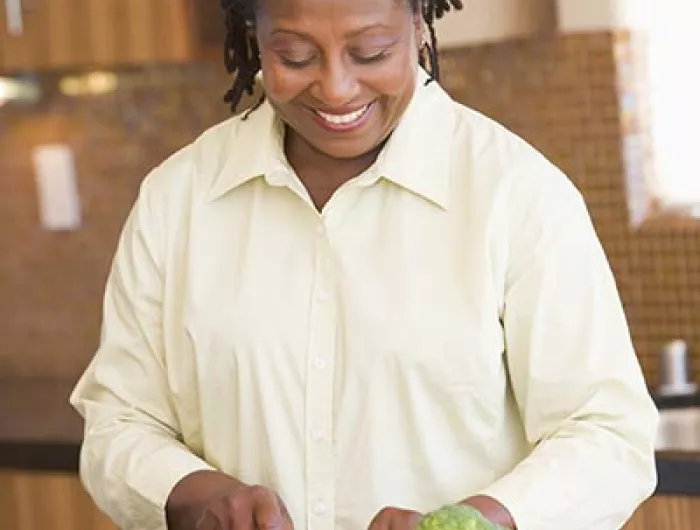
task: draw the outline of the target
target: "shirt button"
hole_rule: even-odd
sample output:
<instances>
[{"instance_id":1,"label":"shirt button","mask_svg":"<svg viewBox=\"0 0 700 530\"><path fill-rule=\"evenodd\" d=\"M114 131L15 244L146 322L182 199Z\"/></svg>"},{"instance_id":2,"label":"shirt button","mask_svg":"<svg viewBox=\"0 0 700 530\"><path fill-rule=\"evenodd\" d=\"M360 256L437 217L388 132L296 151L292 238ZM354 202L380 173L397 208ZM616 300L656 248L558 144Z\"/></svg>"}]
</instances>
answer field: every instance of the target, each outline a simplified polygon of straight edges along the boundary
<instances>
[{"instance_id":1,"label":"shirt button","mask_svg":"<svg viewBox=\"0 0 700 530\"><path fill-rule=\"evenodd\" d=\"M327 507L325 503L320 501L319 501L314 504L313 508L313 512L317 515L322 515L326 513L327 511Z\"/></svg>"},{"instance_id":2,"label":"shirt button","mask_svg":"<svg viewBox=\"0 0 700 530\"><path fill-rule=\"evenodd\" d=\"M323 370L326 366L326 361L321 357L314 357L313 362L314 366L319 370Z\"/></svg>"},{"instance_id":3,"label":"shirt button","mask_svg":"<svg viewBox=\"0 0 700 530\"><path fill-rule=\"evenodd\" d=\"M328 302L330 298L330 297L327 291L321 290L323 291L319 291L317 295L317 299L321 302Z\"/></svg>"},{"instance_id":4,"label":"shirt button","mask_svg":"<svg viewBox=\"0 0 700 530\"><path fill-rule=\"evenodd\" d=\"M325 227L323 223L317 224L316 231L319 236L322 236L325 232Z\"/></svg>"},{"instance_id":5,"label":"shirt button","mask_svg":"<svg viewBox=\"0 0 700 530\"><path fill-rule=\"evenodd\" d=\"M311 437L312 435L312 440L318 442L323 441L325 438L325 431L321 428L317 428L312 430Z\"/></svg>"}]
</instances>

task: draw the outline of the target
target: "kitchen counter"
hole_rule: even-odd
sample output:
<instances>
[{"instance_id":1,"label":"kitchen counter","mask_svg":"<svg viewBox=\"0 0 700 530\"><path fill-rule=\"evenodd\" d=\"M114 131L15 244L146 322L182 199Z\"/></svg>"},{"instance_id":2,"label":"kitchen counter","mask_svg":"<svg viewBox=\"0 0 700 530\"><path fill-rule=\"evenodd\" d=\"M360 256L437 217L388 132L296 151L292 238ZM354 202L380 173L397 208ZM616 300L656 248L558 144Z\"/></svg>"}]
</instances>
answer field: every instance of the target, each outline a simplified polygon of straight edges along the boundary
<instances>
[{"instance_id":1,"label":"kitchen counter","mask_svg":"<svg viewBox=\"0 0 700 530\"><path fill-rule=\"evenodd\" d=\"M654 395L653 398L656 405L659 410L664 410L679 409L691 407L700 407L700 389L696 392L691 394L681 395Z\"/></svg>"},{"instance_id":2,"label":"kitchen counter","mask_svg":"<svg viewBox=\"0 0 700 530\"><path fill-rule=\"evenodd\" d=\"M64 472L77 473L80 447L83 432L82 420L69 404L68 398L76 382L68 380L38 380L0 380L0 469L15 469L28 471ZM700 496L700 453L658 452L657 457L658 480L657 495L685 495Z\"/></svg>"},{"instance_id":3,"label":"kitchen counter","mask_svg":"<svg viewBox=\"0 0 700 530\"><path fill-rule=\"evenodd\" d=\"M663 495L690 495L700 497L700 453L694 452L657 452L657 462L658 484L656 494Z\"/></svg>"},{"instance_id":4,"label":"kitchen counter","mask_svg":"<svg viewBox=\"0 0 700 530\"><path fill-rule=\"evenodd\" d=\"M67 401L76 381L55 379L9 380L0 378L0 469L7 468L26 470L75 472L78 467L79 449L83 434L83 421Z\"/></svg>"}]
</instances>

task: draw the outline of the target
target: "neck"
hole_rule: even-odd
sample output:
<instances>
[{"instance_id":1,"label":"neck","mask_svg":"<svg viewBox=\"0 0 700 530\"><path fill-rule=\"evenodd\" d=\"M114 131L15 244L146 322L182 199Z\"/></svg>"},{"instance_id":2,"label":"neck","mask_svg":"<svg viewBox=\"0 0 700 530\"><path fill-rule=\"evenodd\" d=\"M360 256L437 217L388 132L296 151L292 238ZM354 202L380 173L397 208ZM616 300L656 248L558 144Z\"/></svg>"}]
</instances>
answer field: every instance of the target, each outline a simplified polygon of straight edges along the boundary
<instances>
[{"instance_id":1,"label":"neck","mask_svg":"<svg viewBox=\"0 0 700 530\"><path fill-rule=\"evenodd\" d=\"M323 153L307 142L299 135L287 126L285 133L285 154L295 171L305 171L322 172L330 177L346 174L348 180L360 174L371 166L376 160L383 145L380 145L371 151L355 158L336 158Z\"/></svg>"},{"instance_id":2,"label":"neck","mask_svg":"<svg viewBox=\"0 0 700 530\"><path fill-rule=\"evenodd\" d=\"M376 160L382 148L382 144L369 152L358 157L346 159L332 157L316 149L290 128L286 126L285 135L285 153L290 164L308 191L317 207L321 208L330 198L334 192L346 182L356 177L369 168Z\"/></svg>"}]
</instances>

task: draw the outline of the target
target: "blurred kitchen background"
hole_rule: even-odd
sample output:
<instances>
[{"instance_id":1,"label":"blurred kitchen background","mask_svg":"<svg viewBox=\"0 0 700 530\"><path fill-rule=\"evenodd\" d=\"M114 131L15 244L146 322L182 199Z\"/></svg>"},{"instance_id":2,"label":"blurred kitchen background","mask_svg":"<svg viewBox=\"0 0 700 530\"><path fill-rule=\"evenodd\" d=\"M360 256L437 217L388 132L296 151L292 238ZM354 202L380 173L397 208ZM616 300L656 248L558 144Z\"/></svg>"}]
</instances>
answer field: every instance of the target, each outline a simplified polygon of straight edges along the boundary
<instances>
[{"instance_id":1,"label":"blurred kitchen background","mask_svg":"<svg viewBox=\"0 0 700 530\"><path fill-rule=\"evenodd\" d=\"M107 530L113 527L91 506L76 476L81 423L67 405L68 392L93 355L99 334L102 290L121 226L144 176L163 159L230 114L222 99L230 83L222 61L223 20L217 0L4 0L0 15L0 206L0 530ZM465 0L466 9L439 22L443 85L455 98L491 116L534 144L569 175L584 195L616 275L641 363L664 418L659 436L659 490L626 528L635 530L700 529L700 398L695 386L700 368L700 176L696 155L700 150L700 63L695 55L700 48L698 3L686 0Z\"/></svg>"}]
</instances>

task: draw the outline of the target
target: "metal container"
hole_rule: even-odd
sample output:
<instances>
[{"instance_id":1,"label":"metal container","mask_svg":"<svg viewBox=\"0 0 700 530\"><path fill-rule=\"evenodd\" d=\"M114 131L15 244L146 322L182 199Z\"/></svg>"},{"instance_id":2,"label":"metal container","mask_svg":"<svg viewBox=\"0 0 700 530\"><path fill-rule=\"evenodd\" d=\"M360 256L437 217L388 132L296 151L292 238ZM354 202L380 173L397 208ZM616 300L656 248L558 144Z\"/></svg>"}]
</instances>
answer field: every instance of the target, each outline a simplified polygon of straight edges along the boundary
<instances>
[{"instance_id":1,"label":"metal container","mask_svg":"<svg viewBox=\"0 0 700 530\"><path fill-rule=\"evenodd\" d=\"M688 354L688 349L685 341L679 339L670 342L663 347L659 361L659 377L658 394L664 396L693 394L698 390L698 386L692 379L690 360Z\"/></svg>"},{"instance_id":2,"label":"metal container","mask_svg":"<svg viewBox=\"0 0 700 530\"><path fill-rule=\"evenodd\" d=\"M660 411L660 420L659 427L655 444L655 449L659 451L673 451L700 452L700 407L690 407L686 408L664 410Z\"/></svg>"}]
</instances>

